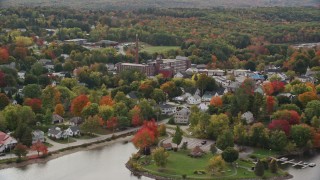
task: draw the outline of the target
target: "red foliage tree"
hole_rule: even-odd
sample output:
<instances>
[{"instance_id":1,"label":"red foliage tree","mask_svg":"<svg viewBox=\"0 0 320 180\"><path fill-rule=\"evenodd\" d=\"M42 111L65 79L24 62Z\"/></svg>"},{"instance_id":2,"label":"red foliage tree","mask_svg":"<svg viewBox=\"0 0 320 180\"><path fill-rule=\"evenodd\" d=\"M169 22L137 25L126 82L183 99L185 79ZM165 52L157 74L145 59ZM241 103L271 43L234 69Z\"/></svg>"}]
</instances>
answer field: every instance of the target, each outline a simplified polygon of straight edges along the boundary
<instances>
[{"instance_id":1,"label":"red foliage tree","mask_svg":"<svg viewBox=\"0 0 320 180\"><path fill-rule=\"evenodd\" d=\"M117 117L111 117L111 118L107 120L107 128L108 128L113 130L114 133L114 130L117 126L118 125L118 121Z\"/></svg>"},{"instance_id":2,"label":"red foliage tree","mask_svg":"<svg viewBox=\"0 0 320 180\"><path fill-rule=\"evenodd\" d=\"M142 149L146 148L150 146L155 143L156 138L153 131L148 128L144 127L143 127L136 133L132 140L132 141L136 148Z\"/></svg>"},{"instance_id":3,"label":"red foliage tree","mask_svg":"<svg viewBox=\"0 0 320 180\"><path fill-rule=\"evenodd\" d=\"M278 93L283 91L285 88L285 84L283 82L279 81L275 81L271 82L274 92L274 93Z\"/></svg>"},{"instance_id":4,"label":"red foliage tree","mask_svg":"<svg viewBox=\"0 0 320 180\"><path fill-rule=\"evenodd\" d=\"M286 120L272 120L272 121L268 126L269 129L272 130L280 130L284 131L287 136L291 133L290 132L291 127L288 121Z\"/></svg>"},{"instance_id":5,"label":"red foliage tree","mask_svg":"<svg viewBox=\"0 0 320 180\"><path fill-rule=\"evenodd\" d=\"M5 73L1 71L0 72L0 87L5 87L6 86L5 77Z\"/></svg>"},{"instance_id":6,"label":"red foliage tree","mask_svg":"<svg viewBox=\"0 0 320 180\"><path fill-rule=\"evenodd\" d=\"M99 104L102 105L106 105L113 106L114 105L114 101L112 100L111 96L103 96L100 101Z\"/></svg>"},{"instance_id":7,"label":"red foliage tree","mask_svg":"<svg viewBox=\"0 0 320 180\"><path fill-rule=\"evenodd\" d=\"M42 107L42 103L41 99L36 98L32 98L31 100L31 98L27 98L24 103L26 105L31 107L34 112L40 112Z\"/></svg>"},{"instance_id":8,"label":"red foliage tree","mask_svg":"<svg viewBox=\"0 0 320 180\"><path fill-rule=\"evenodd\" d=\"M223 105L223 101L222 101L221 97L217 96L214 96L211 98L210 105L212 105L216 107L221 107Z\"/></svg>"},{"instance_id":9,"label":"red foliage tree","mask_svg":"<svg viewBox=\"0 0 320 180\"><path fill-rule=\"evenodd\" d=\"M266 101L266 109L268 114L271 114L273 112L274 108L276 102L273 96L267 96Z\"/></svg>"},{"instance_id":10,"label":"red foliage tree","mask_svg":"<svg viewBox=\"0 0 320 180\"><path fill-rule=\"evenodd\" d=\"M85 95L79 95L79 96L73 99L71 105L71 112L76 116L80 116L83 109L86 105L90 102L88 97Z\"/></svg>"},{"instance_id":11,"label":"red foliage tree","mask_svg":"<svg viewBox=\"0 0 320 180\"><path fill-rule=\"evenodd\" d=\"M4 64L7 63L9 58L9 54L8 49L4 48L0 48L0 64Z\"/></svg>"},{"instance_id":12,"label":"red foliage tree","mask_svg":"<svg viewBox=\"0 0 320 180\"><path fill-rule=\"evenodd\" d=\"M293 110L280 110L274 113L272 118L274 119L278 119L287 120L290 125L299 124L300 122L301 116L298 114L299 113Z\"/></svg>"},{"instance_id":13,"label":"red foliage tree","mask_svg":"<svg viewBox=\"0 0 320 180\"><path fill-rule=\"evenodd\" d=\"M157 135L159 135L156 121L153 119L149 121L144 121L143 126L143 128L147 128L153 132L156 138L159 136Z\"/></svg>"},{"instance_id":14,"label":"red foliage tree","mask_svg":"<svg viewBox=\"0 0 320 180\"><path fill-rule=\"evenodd\" d=\"M39 153L42 152L42 155L47 154L48 150L47 147L41 142L39 141L37 142L31 146L31 149L35 151L37 151L39 157Z\"/></svg>"},{"instance_id":15,"label":"red foliage tree","mask_svg":"<svg viewBox=\"0 0 320 180\"><path fill-rule=\"evenodd\" d=\"M138 126L142 124L142 119L141 110L139 106L135 106L130 112L132 113L132 118L131 122L132 126Z\"/></svg>"}]
</instances>

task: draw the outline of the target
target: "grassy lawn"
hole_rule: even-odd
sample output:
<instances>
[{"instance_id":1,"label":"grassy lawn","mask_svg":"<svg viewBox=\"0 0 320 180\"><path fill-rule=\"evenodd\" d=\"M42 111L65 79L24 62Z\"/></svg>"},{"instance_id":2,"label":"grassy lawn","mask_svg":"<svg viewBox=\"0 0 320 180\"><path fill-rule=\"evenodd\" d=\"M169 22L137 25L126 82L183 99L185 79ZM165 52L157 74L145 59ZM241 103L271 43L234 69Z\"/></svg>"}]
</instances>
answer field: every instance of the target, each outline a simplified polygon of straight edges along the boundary
<instances>
[{"instance_id":1,"label":"grassy lawn","mask_svg":"<svg viewBox=\"0 0 320 180\"><path fill-rule=\"evenodd\" d=\"M142 52L146 52L152 54L157 52L158 53L163 53L170 50L177 50L181 48L178 46L146 46L142 49L141 50Z\"/></svg>"},{"instance_id":2,"label":"grassy lawn","mask_svg":"<svg viewBox=\"0 0 320 180\"><path fill-rule=\"evenodd\" d=\"M100 127L96 129L93 131L95 134L103 135L112 134L112 131L108 129L102 128L104 127Z\"/></svg>"},{"instance_id":3,"label":"grassy lawn","mask_svg":"<svg viewBox=\"0 0 320 180\"><path fill-rule=\"evenodd\" d=\"M48 147L52 147L53 145L47 142L44 142L43 144Z\"/></svg>"},{"instance_id":4,"label":"grassy lawn","mask_svg":"<svg viewBox=\"0 0 320 180\"><path fill-rule=\"evenodd\" d=\"M67 144L70 143L75 142L77 141L73 138L68 138L64 139L54 140L55 142L63 144Z\"/></svg>"},{"instance_id":5,"label":"grassy lawn","mask_svg":"<svg viewBox=\"0 0 320 180\"><path fill-rule=\"evenodd\" d=\"M188 156L188 151L181 150L177 152L169 151L169 155L168 162L166 168L160 171L153 161L148 165L143 166L144 169L153 174L161 176L166 177L177 179L182 179L183 174L187 175L187 178L194 179L248 179L257 178L253 171L251 171L251 167L255 165L251 162L237 160L238 168L233 167L231 164L227 164L227 167L221 175L211 176L210 174L198 175L193 172L197 170L202 170L206 171L206 168L210 159L214 156L209 153L200 158L193 158ZM264 177L269 178L275 176L275 174L272 174L270 171L266 170L265 171ZM279 171L278 175L284 175L284 171ZM139 162L143 162L144 158L140 158Z\"/></svg>"},{"instance_id":6,"label":"grassy lawn","mask_svg":"<svg viewBox=\"0 0 320 180\"><path fill-rule=\"evenodd\" d=\"M99 136L92 134L93 135L85 134L80 136L74 137L77 139L89 139L94 138Z\"/></svg>"},{"instance_id":7,"label":"grassy lawn","mask_svg":"<svg viewBox=\"0 0 320 180\"><path fill-rule=\"evenodd\" d=\"M275 156L279 153L276 151L266 149L262 149L258 148L257 149L256 148L252 154L253 155L260 159L269 157L270 156Z\"/></svg>"}]
</instances>

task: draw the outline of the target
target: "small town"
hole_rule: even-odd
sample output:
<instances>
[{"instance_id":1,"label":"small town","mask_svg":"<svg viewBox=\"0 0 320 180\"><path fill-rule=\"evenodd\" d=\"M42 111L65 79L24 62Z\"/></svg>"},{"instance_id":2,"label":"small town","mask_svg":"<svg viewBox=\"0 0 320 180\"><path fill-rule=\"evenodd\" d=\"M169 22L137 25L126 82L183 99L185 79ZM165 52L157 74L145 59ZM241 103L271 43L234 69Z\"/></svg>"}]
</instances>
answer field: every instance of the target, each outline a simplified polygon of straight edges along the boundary
<instances>
[{"instance_id":1,"label":"small town","mask_svg":"<svg viewBox=\"0 0 320 180\"><path fill-rule=\"evenodd\" d=\"M115 173L122 174L104 176L113 179L222 179L300 179L307 172L316 170L319 165L320 131L320 32L318 8L313 8L295 7L291 9L269 7L265 9L242 9L239 17L248 19L231 25L230 21L239 10L216 9L203 11L196 9L128 10L100 11L50 7L20 9L15 7L7 7L0 10L0 179L54 179L53 171L46 176L26 177L26 172L44 173L58 166L63 166L70 173L64 172L54 178L64 179L74 179L81 175L85 179L103 179L101 175L86 174L80 171L77 177L75 171L87 168L83 164L91 158L101 166L108 166L110 174L114 162ZM292 10L306 15L295 20L288 15ZM278 32L268 25L280 23L284 31ZM105 162L99 162L99 152L104 154ZM20 171L19 168L33 168L15 174L10 171ZM75 161L63 159L72 156L78 157ZM213 21L214 17L220 17L219 23ZM252 27L245 28L250 21ZM293 28L294 21L299 23ZM47 169L42 172L40 166ZM61 163L53 164L55 160Z\"/></svg>"}]
</instances>

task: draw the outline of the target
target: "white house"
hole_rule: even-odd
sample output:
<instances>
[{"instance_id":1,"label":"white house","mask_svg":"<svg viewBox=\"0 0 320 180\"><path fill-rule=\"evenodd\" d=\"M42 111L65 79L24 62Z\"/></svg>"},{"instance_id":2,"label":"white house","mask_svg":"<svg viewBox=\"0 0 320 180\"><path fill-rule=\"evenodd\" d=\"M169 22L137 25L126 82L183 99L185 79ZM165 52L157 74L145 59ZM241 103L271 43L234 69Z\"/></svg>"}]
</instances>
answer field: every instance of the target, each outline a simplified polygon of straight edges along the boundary
<instances>
[{"instance_id":1,"label":"white house","mask_svg":"<svg viewBox=\"0 0 320 180\"><path fill-rule=\"evenodd\" d=\"M64 118L57 114L53 114L52 117L52 124L62 123L64 120Z\"/></svg>"},{"instance_id":2,"label":"white house","mask_svg":"<svg viewBox=\"0 0 320 180\"><path fill-rule=\"evenodd\" d=\"M183 107L185 108L181 108L183 109L177 111L174 116L174 120L176 124L188 124L189 122L189 117L191 113L191 111L187 108Z\"/></svg>"},{"instance_id":3,"label":"white house","mask_svg":"<svg viewBox=\"0 0 320 180\"><path fill-rule=\"evenodd\" d=\"M249 124L253 122L254 120L253 114L249 111L247 112L245 112L245 113L241 115L241 119L242 119L246 120L247 124Z\"/></svg>"},{"instance_id":4,"label":"white house","mask_svg":"<svg viewBox=\"0 0 320 180\"><path fill-rule=\"evenodd\" d=\"M71 126L67 129L66 129L64 133L68 136L74 137L72 136L77 136L81 135L80 132L80 130L78 126Z\"/></svg>"},{"instance_id":5,"label":"white house","mask_svg":"<svg viewBox=\"0 0 320 180\"><path fill-rule=\"evenodd\" d=\"M246 74L250 72L250 70L238 69L233 71L234 76L246 76Z\"/></svg>"},{"instance_id":6,"label":"white house","mask_svg":"<svg viewBox=\"0 0 320 180\"><path fill-rule=\"evenodd\" d=\"M4 152L7 149L13 149L17 143L17 140L9 135L5 133L0 131L0 152Z\"/></svg>"},{"instance_id":7,"label":"white house","mask_svg":"<svg viewBox=\"0 0 320 180\"><path fill-rule=\"evenodd\" d=\"M202 111L204 112L208 110L209 109L209 105L208 107L209 103L202 103L198 105L198 108Z\"/></svg>"},{"instance_id":8,"label":"white house","mask_svg":"<svg viewBox=\"0 0 320 180\"><path fill-rule=\"evenodd\" d=\"M41 142L45 142L44 132L40 130L36 130L32 132L32 144L33 144L39 141Z\"/></svg>"},{"instance_id":9,"label":"white house","mask_svg":"<svg viewBox=\"0 0 320 180\"><path fill-rule=\"evenodd\" d=\"M195 96L191 96L187 98L187 103L191 105L194 105L202 103L201 102L201 97L198 95L193 95Z\"/></svg>"},{"instance_id":10,"label":"white house","mask_svg":"<svg viewBox=\"0 0 320 180\"><path fill-rule=\"evenodd\" d=\"M208 70L208 76L224 76L225 75L225 71L220 69L215 69L213 70Z\"/></svg>"},{"instance_id":11,"label":"white house","mask_svg":"<svg viewBox=\"0 0 320 180\"><path fill-rule=\"evenodd\" d=\"M161 112L161 114L168 114L168 115L176 113L177 108L175 106L168 104L161 104L159 105Z\"/></svg>"}]
</instances>

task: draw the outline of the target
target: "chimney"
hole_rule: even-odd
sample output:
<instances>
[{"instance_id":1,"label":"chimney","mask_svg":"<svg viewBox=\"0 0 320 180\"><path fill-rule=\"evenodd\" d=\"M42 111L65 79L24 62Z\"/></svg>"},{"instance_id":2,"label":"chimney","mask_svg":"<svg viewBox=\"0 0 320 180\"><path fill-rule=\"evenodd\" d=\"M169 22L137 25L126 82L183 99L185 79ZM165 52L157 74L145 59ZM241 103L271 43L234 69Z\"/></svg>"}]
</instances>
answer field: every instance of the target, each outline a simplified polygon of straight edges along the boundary
<instances>
[{"instance_id":1,"label":"chimney","mask_svg":"<svg viewBox=\"0 0 320 180\"><path fill-rule=\"evenodd\" d=\"M139 52L138 39L138 34L136 34L136 45L135 43L136 47L135 52L136 50L135 55L135 63L138 64L139 64Z\"/></svg>"}]
</instances>

